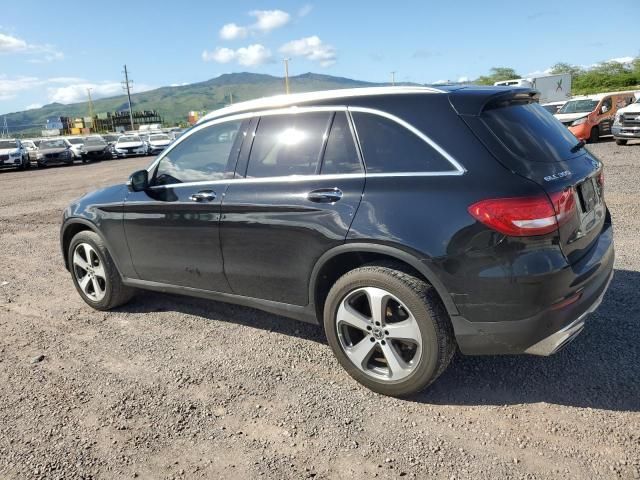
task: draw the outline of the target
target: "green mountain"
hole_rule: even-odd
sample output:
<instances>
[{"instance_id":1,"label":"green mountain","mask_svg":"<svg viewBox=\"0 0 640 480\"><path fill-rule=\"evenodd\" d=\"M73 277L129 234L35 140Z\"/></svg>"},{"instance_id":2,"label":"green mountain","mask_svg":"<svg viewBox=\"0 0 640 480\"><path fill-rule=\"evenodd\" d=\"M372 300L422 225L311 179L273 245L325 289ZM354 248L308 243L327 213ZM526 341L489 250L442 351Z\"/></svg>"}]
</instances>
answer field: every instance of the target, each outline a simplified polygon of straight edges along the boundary
<instances>
[{"instance_id":1,"label":"green mountain","mask_svg":"<svg viewBox=\"0 0 640 480\"><path fill-rule=\"evenodd\" d=\"M168 124L185 122L189 111L210 111L228 105L232 99L234 103L270 95L284 93L284 78L269 75L244 72L240 73L225 74L207 81L177 87L163 87L145 92L132 94L133 111L156 110ZM66 105L54 103L35 109L0 116L0 125L4 124L5 117L11 134L20 133L25 134L38 132L44 127L47 118L60 116L83 117L88 115L88 101ZM290 77L290 89L292 93L299 92L384 85L345 78L311 73ZM126 94L114 97L98 99L93 102L95 114L128 110Z\"/></svg>"}]
</instances>

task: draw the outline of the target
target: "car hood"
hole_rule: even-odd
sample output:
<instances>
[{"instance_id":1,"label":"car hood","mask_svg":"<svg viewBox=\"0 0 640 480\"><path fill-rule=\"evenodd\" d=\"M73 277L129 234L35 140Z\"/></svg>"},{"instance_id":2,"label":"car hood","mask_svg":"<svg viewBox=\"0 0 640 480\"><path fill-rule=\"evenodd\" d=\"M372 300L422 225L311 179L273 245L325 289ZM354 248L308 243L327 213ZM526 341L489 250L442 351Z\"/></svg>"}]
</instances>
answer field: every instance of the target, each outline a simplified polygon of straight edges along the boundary
<instances>
[{"instance_id":1,"label":"car hood","mask_svg":"<svg viewBox=\"0 0 640 480\"><path fill-rule=\"evenodd\" d=\"M115 148L125 148L138 147L142 147L144 143L140 142L120 142L115 145Z\"/></svg>"},{"instance_id":2,"label":"car hood","mask_svg":"<svg viewBox=\"0 0 640 480\"><path fill-rule=\"evenodd\" d=\"M165 146L171 143L171 140L158 140L156 141L152 140L148 142L151 144L149 145L160 146Z\"/></svg>"},{"instance_id":3,"label":"car hood","mask_svg":"<svg viewBox=\"0 0 640 480\"><path fill-rule=\"evenodd\" d=\"M128 190L127 184L118 184L103 188L98 190L92 191L74 200L66 209L64 215L65 220L70 217L82 217L88 220L94 220L96 216L96 209L116 208L124 203Z\"/></svg>"},{"instance_id":4,"label":"car hood","mask_svg":"<svg viewBox=\"0 0 640 480\"><path fill-rule=\"evenodd\" d=\"M580 119L589 115L589 112L582 112L580 113L573 113L557 114L553 115L560 121L564 123L565 122L574 121Z\"/></svg>"},{"instance_id":5,"label":"car hood","mask_svg":"<svg viewBox=\"0 0 640 480\"><path fill-rule=\"evenodd\" d=\"M40 151L43 154L48 154L61 153L67 150L67 148L65 147L56 147L54 148L41 148Z\"/></svg>"},{"instance_id":6,"label":"car hood","mask_svg":"<svg viewBox=\"0 0 640 480\"><path fill-rule=\"evenodd\" d=\"M623 108L618 110L618 113L636 113L640 114L640 103L633 103Z\"/></svg>"},{"instance_id":7,"label":"car hood","mask_svg":"<svg viewBox=\"0 0 640 480\"><path fill-rule=\"evenodd\" d=\"M0 155L8 155L8 154L16 152L17 149L15 148L11 148L7 149L0 149Z\"/></svg>"},{"instance_id":8,"label":"car hood","mask_svg":"<svg viewBox=\"0 0 640 480\"><path fill-rule=\"evenodd\" d=\"M87 152L100 151L101 151L108 147L107 146L106 144L102 145L85 145L84 147Z\"/></svg>"}]
</instances>

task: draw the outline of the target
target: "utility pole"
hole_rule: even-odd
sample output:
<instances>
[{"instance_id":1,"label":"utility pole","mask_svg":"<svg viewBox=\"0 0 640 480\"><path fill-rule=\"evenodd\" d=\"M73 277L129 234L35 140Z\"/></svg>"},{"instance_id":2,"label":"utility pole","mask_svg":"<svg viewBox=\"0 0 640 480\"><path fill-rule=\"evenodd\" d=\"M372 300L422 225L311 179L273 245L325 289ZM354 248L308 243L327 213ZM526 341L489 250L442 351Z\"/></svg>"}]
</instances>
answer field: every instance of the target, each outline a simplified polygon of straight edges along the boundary
<instances>
[{"instance_id":1,"label":"utility pole","mask_svg":"<svg viewBox=\"0 0 640 480\"><path fill-rule=\"evenodd\" d=\"M395 74L396 72L394 71L389 72L391 73L391 85L394 86L395 84Z\"/></svg>"},{"instance_id":2,"label":"utility pole","mask_svg":"<svg viewBox=\"0 0 640 480\"><path fill-rule=\"evenodd\" d=\"M94 127L94 131L95 131L94 118L95 114L94 113L94 106L92 101L91 92L92 88L87 88L89 113L89 116L91 119L92 126Z\"/></svg>"},{"instance_id":3,"label":"utility pole","mask_svg":"<svg viewBox=\"0 0 640 480\"><path fill-rule=\"evenodd\" d=\"M127 67L125 63L124 68L125 81L123 83L123 89L125 89L128 97L129 113L131 128L131 130L135 130L132 112L132 108L131 95L130 90L132 81L129 80Z\"/></svg>"},{"instance_id":4,"label":"utility pole","mask_svg":"<svg viewBox=\"0 0 640 480\"><path fill-rule=\"evenodd\" d=\"M285 93L288 94L290 93L289 84L289 74L288 65L290 58L285 58L283 59L285 70Z\"/></svg>"},{"instance_id":5,"label":"utility pole","mask_svg":"<svg viewBox=\"0 0 640 480\"><path fill-rule=\"evenodd\" d=\"M8 135L9 132L6 117L5 115L4 119L3 128L1 137L5 138L9 136Z\"/></svg>"}]
</instances>

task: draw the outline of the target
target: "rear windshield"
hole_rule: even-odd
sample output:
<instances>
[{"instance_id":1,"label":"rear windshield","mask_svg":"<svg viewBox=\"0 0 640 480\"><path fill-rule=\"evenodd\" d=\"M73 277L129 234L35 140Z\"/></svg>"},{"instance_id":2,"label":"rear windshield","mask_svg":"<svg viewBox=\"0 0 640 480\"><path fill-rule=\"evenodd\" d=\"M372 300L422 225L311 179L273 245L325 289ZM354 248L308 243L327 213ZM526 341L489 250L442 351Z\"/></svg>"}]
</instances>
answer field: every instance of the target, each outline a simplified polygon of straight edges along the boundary
<instances>
[{"instance_id":1,"label":"rear windshield","mask_svg":"<svg viewBox=\"0 0 640 480\"><path fill-rule=\"evenodd\" d=\"M483 122L501 142L509 150L517 157L529 161L552 162L562 161L574 156L578 152L572 152L579 140L551 114L537 103L521 104L487 110L482 115Z\"/></svg>"}]
</instances>

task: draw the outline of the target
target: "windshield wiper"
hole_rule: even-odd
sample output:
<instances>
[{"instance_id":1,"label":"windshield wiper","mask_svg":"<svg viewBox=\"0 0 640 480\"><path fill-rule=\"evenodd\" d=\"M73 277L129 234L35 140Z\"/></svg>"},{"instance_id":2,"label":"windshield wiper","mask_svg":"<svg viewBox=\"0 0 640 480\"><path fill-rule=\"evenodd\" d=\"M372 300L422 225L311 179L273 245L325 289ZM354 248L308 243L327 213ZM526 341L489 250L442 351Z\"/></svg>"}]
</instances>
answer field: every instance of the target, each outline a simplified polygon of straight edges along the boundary
<instances>
[{"instance_id":1,"label":"windshield wiper","mask_svg":"<svg viewBox=\"0 0 640 480\"><path fill-rule=\"evenodd\" d=\"M571 153L575 153L582 149L586 145L585 141L581 140L569 150Z\"/></svg>"}]
</instances>

